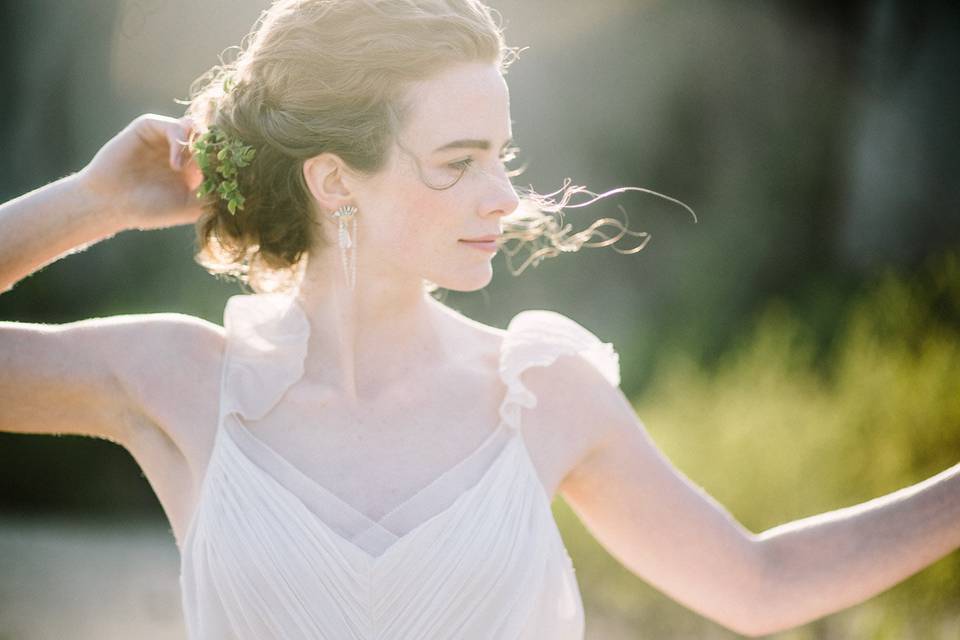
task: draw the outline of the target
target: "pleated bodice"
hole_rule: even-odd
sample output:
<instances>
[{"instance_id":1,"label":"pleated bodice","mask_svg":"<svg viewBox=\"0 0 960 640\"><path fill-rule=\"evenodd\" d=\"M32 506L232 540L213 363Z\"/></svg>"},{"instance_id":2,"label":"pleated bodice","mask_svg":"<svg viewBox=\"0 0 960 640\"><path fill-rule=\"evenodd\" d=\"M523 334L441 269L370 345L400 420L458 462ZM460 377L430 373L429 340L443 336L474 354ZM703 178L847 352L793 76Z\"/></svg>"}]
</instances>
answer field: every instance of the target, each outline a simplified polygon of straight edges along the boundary
<instances>
[{"instance_id":1,"label":"pleated bodice","mask_svg":"<svg viewBox=\"0 0 960 640\"><path fill-rule=\"evenodd\" d=\"M227 339L221 381L220 417L195 508L182 544L180 581L184 616L189 640L411 640L444 639L475 640L583 640L583 609L574 569L552 515L550 502L528 453L520 425L521 409L535 407L537 398L522 384L521 373L530 366L546 366L563 354L579 354L598 368L612 385L620 384L617 352L574 321L552 311L523 311L510 322L501 347L499 371L508 391L499 409L500 423L474 451L380 518L373 519L345 502L256 437L243 423L264 416L302 375L310 324L295 298L280 293L231 296L223 313Z\"/></svg>"}]
</instances>

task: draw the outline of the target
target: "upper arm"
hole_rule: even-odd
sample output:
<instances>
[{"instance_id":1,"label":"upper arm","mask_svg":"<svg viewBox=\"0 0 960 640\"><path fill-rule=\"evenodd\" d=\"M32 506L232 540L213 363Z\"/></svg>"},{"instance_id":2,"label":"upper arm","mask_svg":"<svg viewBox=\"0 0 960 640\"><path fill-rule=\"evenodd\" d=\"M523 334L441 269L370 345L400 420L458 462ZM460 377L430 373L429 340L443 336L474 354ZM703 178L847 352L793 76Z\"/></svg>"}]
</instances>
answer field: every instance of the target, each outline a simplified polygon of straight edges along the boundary
<instances>
[{"instance_id":1,"label":"upper arm","mask_svg":"<svg viewBox=\"0 0 960 640\"><path fill-rule=\"evenodd\" d=\"M27 433L87 435L107 439L126 446L140 426L150 423L156 408L149 405L152 389L157 398L170 397L172 388L178 381L175 368L183 368L184 359L201 351L204 344L214 344L220 327L184 314L160 313L89 319L60 325L0 322L0 431Z\"/></svg>"},{"instance_id":2,"label":"upper arm","mask_svg":"<svg viewBox=\"0 0 960 640\"><path fill-rule=\"evenodd\" d=\"M624 394L580 358L566 358L564 366L568 371L560 376L576 381L577 394L549 394L547 377L532 383L544 388L533 390L538 397L576 396L576 404L562 399L569 419L590 434L592 444L569 472L560 486L561 495L600 544L626 568L686 607L741 633L749 633L750 608L762 575L759 552L752 533L739 524L720 504L676 469L656 446Z\"/></svg>"}]
</instances>

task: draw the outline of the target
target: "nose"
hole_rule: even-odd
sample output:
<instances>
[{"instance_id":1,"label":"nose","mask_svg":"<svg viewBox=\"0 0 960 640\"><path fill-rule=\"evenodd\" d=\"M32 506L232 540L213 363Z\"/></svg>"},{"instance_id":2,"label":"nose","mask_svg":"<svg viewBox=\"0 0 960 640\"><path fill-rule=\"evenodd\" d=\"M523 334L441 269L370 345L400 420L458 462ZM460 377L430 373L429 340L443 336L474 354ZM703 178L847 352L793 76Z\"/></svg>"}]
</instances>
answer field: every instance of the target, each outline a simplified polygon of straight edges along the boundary
<instances>
[{"instance_id":1,"label":"nose","mask_svg":"<svg viewBox=\"0 0 960 640\"><path fill-rule=\"evenodd\" d=\"M482 204L481 210L484 215L498 215L505 216L514 212L519 205L519 198L508 176L506 168L500 167L491 177L489 189Z\"/></svg>"}]
</instances>

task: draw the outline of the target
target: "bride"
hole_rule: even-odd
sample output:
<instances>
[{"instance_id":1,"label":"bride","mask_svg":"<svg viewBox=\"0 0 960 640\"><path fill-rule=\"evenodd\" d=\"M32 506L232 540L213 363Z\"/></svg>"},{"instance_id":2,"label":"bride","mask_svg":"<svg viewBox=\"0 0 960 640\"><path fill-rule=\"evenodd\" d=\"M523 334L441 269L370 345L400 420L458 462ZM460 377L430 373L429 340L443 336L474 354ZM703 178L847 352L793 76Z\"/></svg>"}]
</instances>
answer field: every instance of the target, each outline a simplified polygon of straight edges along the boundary
<instances>
[{"instance_id":1,"label":"bride","mask_svg":"<svg viewBox=\"0 0 960 640\"><path fill-rule=\"evenodd\" d=\"M180 314L126 315L58 325L0 322L0 431L85 434L117 441L137 460L164 508L181 554L180 583L189 638L583 638L583 610L573 567L551 516L550 500L561 493L599 542L627 568L685 606L739 633L755 637L794 627L873 597L954 550L960 543L959 467L871 502L785 524L759 534L748 531L661 455L619 388L619 362L615 349L570 318L548 311L524 311L502 331L461 316L429 295L436 287L476 292L492 280L492 257L512 239L536 248L533 260L584 246L589 236L565 236L552 217L578 190L569 187L557 201L531 193L521 197L511 183L512 131L505 73L518 52L507 46L489 8L478 0L280 0L263 13L237 62L216 67L200 79L183 118L142 115L106 144L82 171L0 206L0 288L4 290L59 257L125 230L196 225L199 260L211 273L235 276L254 291L228 299L222 326Z\"/></svg>"}]
</instances>

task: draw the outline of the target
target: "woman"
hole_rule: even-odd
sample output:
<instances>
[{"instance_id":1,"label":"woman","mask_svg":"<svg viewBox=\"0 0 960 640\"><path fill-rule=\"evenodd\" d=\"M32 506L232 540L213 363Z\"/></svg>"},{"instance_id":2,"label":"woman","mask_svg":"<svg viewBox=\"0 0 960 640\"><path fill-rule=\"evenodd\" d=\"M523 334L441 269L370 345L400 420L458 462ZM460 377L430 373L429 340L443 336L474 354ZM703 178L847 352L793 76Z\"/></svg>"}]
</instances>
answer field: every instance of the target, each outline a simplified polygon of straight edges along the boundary
<instances>
[{"instance_id":1,"label":"woman","mask_svg":"<svg viewBox=\"0 0 960 640\"><path fill-rule=\"evenodd\" d=\"M151 229L195 222L201 239L198 260L212 272L237 275L257 292L229 298L223 328L189 316L164 314L107 318L54 326L0 324L0 429L28 433L79 433L112 439L126 447L140 464L167 513L180 551L184 613L190 638L582 638L584 618L575 576L548 507L559 490L602 544L630 570L693 610L743 634L756 636L790 628L870 598L948 553L960 545L960 492L956 466L918 485L874 501L752 534L660 454L620 390L617 354L577 322L550 311L525 311L502 332L462 317L428 295L433 286L473 292L490 282L493 251L511 234L569 247L537 208L551 210L549 201L523 203L509 181L510 115L504 72L513 58L487 8L476 0L281 0L267 11L238 61L205 77L182 119L143 115L107 144L84 170L0 207L0 276L4 289L62 254L130 228Z\"/></svg>"}]
</instances>

